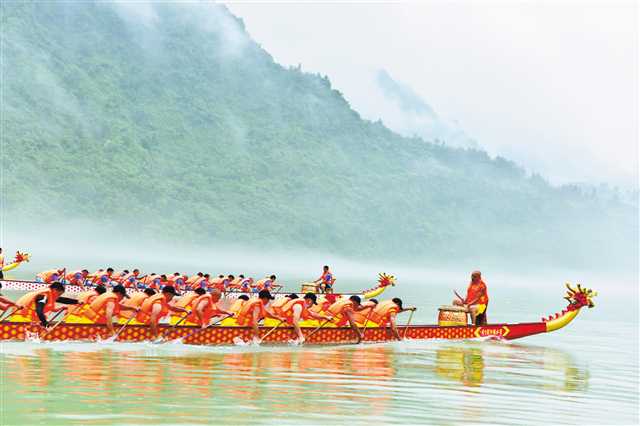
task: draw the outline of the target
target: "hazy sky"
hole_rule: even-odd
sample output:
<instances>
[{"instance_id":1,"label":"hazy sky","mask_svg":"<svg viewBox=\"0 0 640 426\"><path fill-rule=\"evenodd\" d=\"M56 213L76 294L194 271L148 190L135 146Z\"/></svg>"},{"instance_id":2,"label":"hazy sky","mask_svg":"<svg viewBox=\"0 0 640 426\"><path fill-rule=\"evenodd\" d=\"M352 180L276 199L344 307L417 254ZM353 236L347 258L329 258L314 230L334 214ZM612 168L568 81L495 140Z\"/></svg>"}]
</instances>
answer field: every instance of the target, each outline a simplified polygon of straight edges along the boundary
<instances>
[{"instance_id":1,"label":"hazy sky","mask_svg":"<svg viewBox=\"0 0 640 426\"><path fill-rule=\"evenodd\" d=\"M638 184L638 13L636 2L597 2L577 1L521 2L425 1L421 2L323 2L309 3L225 2L232 12L243 19L250 34L283 65L302 65L304 70L328 75L335 86L363 116L370 119L383 118L392 113L375 87L374 78L376 70L385 69L395 79L411 87L443 118L457 124L491 154L501 154L545 175L556 183L579 181L604 181L630 186Z\"/></svg>"}]
</instances>

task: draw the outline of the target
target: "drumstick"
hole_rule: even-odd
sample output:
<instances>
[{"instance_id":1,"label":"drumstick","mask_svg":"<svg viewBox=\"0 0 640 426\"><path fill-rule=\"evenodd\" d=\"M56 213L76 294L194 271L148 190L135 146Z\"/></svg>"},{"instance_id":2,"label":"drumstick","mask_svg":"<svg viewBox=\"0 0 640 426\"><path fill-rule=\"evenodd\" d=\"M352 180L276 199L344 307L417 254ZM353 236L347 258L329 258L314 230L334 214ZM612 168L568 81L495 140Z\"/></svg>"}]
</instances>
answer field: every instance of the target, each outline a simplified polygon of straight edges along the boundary
<instances>
[{"instance_id":1,"label":"drumstick","mask_svg":"<svg viewBox=\"0 0 640 426\"><path fill-rule=\"evenodd\" d=\"M465 299L460 296L457 292L458 291L454 290L454 294L459 298L462 303L466 302L465 301Z\"/></svg>"}]
</instances>

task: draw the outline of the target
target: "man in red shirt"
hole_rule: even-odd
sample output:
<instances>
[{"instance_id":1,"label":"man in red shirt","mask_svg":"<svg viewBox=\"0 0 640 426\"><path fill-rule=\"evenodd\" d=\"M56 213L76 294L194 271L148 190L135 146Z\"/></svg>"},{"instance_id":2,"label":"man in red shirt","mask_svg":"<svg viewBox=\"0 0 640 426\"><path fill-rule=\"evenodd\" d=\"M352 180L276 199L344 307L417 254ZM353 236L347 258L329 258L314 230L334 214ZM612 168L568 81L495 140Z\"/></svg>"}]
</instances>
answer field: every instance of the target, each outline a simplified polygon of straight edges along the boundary
<instances>
[{"instance_id":1,"label":"man in red shirt","mask_svg":"<svg viewBox=\"0 0 640 426\"><path fill-rule=\"evenodd\" d=\"M483 282L480 271L474 271L471 275L471 281L468 287L466 298L463 299L455 293L459 297L453 301L453 305L465 307L472 317L472 323L476 325L481 325L482 323L486 323L486 311L489 299L488 296L486 284Z\"/></svg>"}]
</instances>

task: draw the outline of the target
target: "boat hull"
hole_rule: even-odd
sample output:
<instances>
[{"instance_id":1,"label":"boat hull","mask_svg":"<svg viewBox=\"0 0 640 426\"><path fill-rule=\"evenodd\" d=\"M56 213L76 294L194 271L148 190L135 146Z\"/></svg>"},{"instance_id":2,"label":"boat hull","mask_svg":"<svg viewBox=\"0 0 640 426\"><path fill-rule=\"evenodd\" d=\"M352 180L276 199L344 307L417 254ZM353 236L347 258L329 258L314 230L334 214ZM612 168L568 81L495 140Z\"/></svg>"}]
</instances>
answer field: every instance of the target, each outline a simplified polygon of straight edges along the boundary
<instances>
[{"instance_id":1,"label":"boat hull","mask_svg":"<svg viewBox=\"0 0 640 426\"><path fill-rule=\"evenodd\" d=\"M548 331L544 322L538 323L496 324L481 326L456 326L444 327L433 325L414 325L407 327L399 327L400 334L408 339L470 339L490 337L511 340ZM94 324L62 324L46 334L46 330L38 325L18 322L2 322L0 326L0 340L23 340L40 336L41 341L92 341L109 338L107 326ZM172 328L167 325L160 325L160 333L168 332L164 338L175 339L187 337L182 343L198 345L231 345L239 338L248 341L253 335L250 327L231 327L215 326L193 334L197 327L181 326ZM354 331L348 327L340 328L323 328L308 337L306 344L344 344L355 343L356 339ZM150 327L139 325L128 325L116 340L122 342L139 342L152 339ZM393 340L390 328L385 327L367 328L363 341L372 342L381 342ZM265 343L276 343L285 344L296 337L292 327L279 327L264 340ZM261 335L265 335L271 328L261 326ZM304 335L309 335L314 328L303 328Z\"/></svg>"}]
</instances>

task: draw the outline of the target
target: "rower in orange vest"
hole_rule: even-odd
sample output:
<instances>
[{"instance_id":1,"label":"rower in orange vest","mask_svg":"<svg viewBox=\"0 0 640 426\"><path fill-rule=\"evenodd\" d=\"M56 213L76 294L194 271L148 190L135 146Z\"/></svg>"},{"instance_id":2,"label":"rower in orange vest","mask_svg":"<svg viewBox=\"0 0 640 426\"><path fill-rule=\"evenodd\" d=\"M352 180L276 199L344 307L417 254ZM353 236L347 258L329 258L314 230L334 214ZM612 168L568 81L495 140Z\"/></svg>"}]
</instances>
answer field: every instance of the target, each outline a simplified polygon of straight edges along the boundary
<instances>
[{"instance_id":1,"label":"rower in orange vest","mask_svg":"<svg viewBox=\"0 0 640 426\"><path fill-rule=\"evenodd\" d=\"M353 313L354 320L358 326L363 326L368 325L369 316L378 303L378 299L371 299L359 305L361 309Z\"/></svg>"},{"instance_id":2,"label":"rower in orange vest","mask_svg":"<svg viewBox=\"0 0 640 426\"><path fill-rule=\"evenodd\" d=\"M136 308L129 307L125 305L121 304L122 300L129 297L124 286L120 284L113 287L112 291L103 294L97 297L91 302L86 310L83 310L82 315L88 319L93 323L98 324L105 324L112 336L116 333L113 325L113 319L118 316L121 310L127 310L135 312Z\"/></svg>"},{"instance_id":3,"label":"rower in orange vest","mask_svg":"<svg viewBox=\"0 0 640 426\"><path fill-rule=\"evenodd\" d=\"M298 338L297 343L300 344L304 342L305 338L301 330L300 323L301 320L315 319L318 320L331 320L332 317L315 313L308 308L316 304L316 295L312 293L306 293L303 299L296 298L288 301L282 309L283 316L286 317L288 323L293 325L295 331Z\"/></svg>"},{"instance_id":4,"label":"rower in orange vest","mask_svg":"<svg viewBox=\"0 0 640 426\"><path fill-rule=\"evenodd\" d=\"M257 299L251 299L244 303L235 319L238 326L251 326L253 331L254 338L254 342L260 343L259 327L258 325L259 321L268 316L275 318L283 322L286 321L286 318L279 316L272 312L269 306L270 302L275 299L268 290L263 290L259 292Z\"/></svg>"},{"instance_id":5,"label":"rower in orange vest","mask_svg":"<svg viewBox=\"0 0 640 426\"><path fill-rule=\"evenodd\" d=\"M29 292L21 297L16 301L16 305L22 307L17 312L10 317L10 320L16 322L35 322L39 321L42 326L48 326L47 314L51 312L56 312L67 309L67 307L56 308L56 303L75 305L79 302L76 299L61 297L65 290L64 285L59 282L54 282L46 289Z\"/></svg>"},{"instance_id":6,"label":"rower in orange vest","mask_svg":"<svg viewBox=\"0 0 640 426\"><path fill-rule=\"evenodd\" d=\"M92 289L78 294L77 296L78 304L76 307L69 309L69 315L64 322L70 323L85 322L78 318L81 314L95 298L103 294L108 290L103 286L99 285Z\"/></svg>"},{"instance_id":7,"label":"rower in orange vest","mask_svg":"<svg viewBox=\"0 0 640 426\"><path fill-rule=\"evenodd\" d=\"M63 284L70 285L74 285L83 286L89 272L85 269L81 270L77 270L66 274L63 281Z\"/></svg>"},{"instance_id":8,"label":"rower in orange vest","mask_svg":"<svg viewBox=\"0 0 640 426\"><path fill-rule=\"evenodd\" d=\"M393 334L397 340L401 340L396 324L396 315L401 312L411 310L415 310L415 308L411 308L403 309L402 304L402 300L398 298L393 298L392 300L388 300L378 303L369 316L369 321L371 322L373 327L385 327L389 325Z\"/></svg>"},{"instance_id":9,"label":"rower in orange vest","mask_svg":"<svg viewBox=\"0 0 640 426\"><path fill-rule=\"evenodd\" d=\"M189 313L186 309L178 307L172 306L169 303L177 293L174 287L166 285L160 293L148 298L143 302L137 315L137 320L143 323L151 326L152 336L157 337L158 335L158 322L170 312L174 312Z\"/></svg>"},{"instance_id":10,"label":"rower in orange vest","mask_svg":"<svg viewBox=\"0 0 640 426\"><path fill-rule=\"evenodd\" d=\"M338 327L342 327L348 323L354 331L358 337L358 344L364 336L355 323L354 314L357 311L361 309L361 297L353 295L348 299L341 299L330 305L327 310L327 314L332 316L334 320L334 324Z\"/></svg>"},{"instance_id":11,"label":"rower in orange vest","mask_svg":"<svg viewBox=\"0 0 640 426\"><path fill-rule=\"evenodd\" d=\"M132 271L121 277L117 280L118 282L119 283L123 285L127 288L135 288L139 275L140 271L137 268Z\"/></svg>"},{"instance_id":12,"label":"rower in orange vest","mask_svg":"<svg viewBox=\"0 0 640 426\"><path fill-rule=\"evenodd\" d=\"M175 272L174 274L167 276L167 285L170 285L174 287L178 291L184 288L185 280L183 277L179 272Z\"/></svg>"},{"instance_id":13,"label":"rower in orange vest","mask_svg":"<svg viewBox=\"0 0 640 426\"><path fill-rule=\"evenodd\" d=\"M337 296L332 293L321 295L318 299L317 304L310 308L313 311L317 313L326 313L331 305L336 302Z\"/></svg>"},{"instance_id":14,"label":"rower in orange vest","mask_svg":"<svg viewBox=\"0 0 640 426\"><path fill-rule=\"evenodd\" d=\"M192 289L194 284L198 279L203 277L204 274L202 272L198 272L197 274L190 277L186 280L185 285L187 289Z\"/></svg>"},{"instance_id":15,"label":"rower in orange vest","mask_svg":"<svg viewBox=\"0 0 640 426\"><path fill-rule=\"evenodd\" d=\"M285 316L283 310L282 310L285 305L292 300L298 299L298 295L294 293L276 299L270 304L271 309L276 315L281 316Z\"/></svg>"},{"instance_id":16,"label":"rower in orange vest","mask_svg":"<svg viewBox=\"0 0 640 426\"><path fill-rule=\"evenodd\" d=\"M212 318L223 315L230 317L234 315L233 313L220 308L217 305L221 297L221 293L215 289L208 293L203 289L195 289L198 297L191 302L191 312L187 318L188 325L198 325L202 328L208 327Z\"/></svg>"},{"instance_id":17,"label":"rower in orange vest","mask_svg":"<svg viewBox=\"0 0 640 426\"><path fill-rule=\"evenodd\" d=\"M100 269L90 277L93 284L106 286L111 283L112 279L111 278L114 272L113 268L110 267L105 270Z\"/></svg>"},{"instance_id":18,"label":"rower in orange vest","mask_svg":"<svg viewBox=\"0 0 640 426\"><path fill-rule=\"evenodd\" d=\"M202 290L205 294L207 292L203 289L200 288L195 291L184 293L179 297L172 299L170 305L181 308L183 308L190 312L192 308L192 303L199 295L198 290ZM178 323L184 324L183 318L186 316L184 315L179 316L175 315L171 315L169 322L172 326Z\"/></svg>"},{"instance_id":19,"label":"rower in orange vest","mask_svg":"<svg viewBox=\"0 0 640 426\"><path fill-rule=\"evenodd\" d=\"M152 289L145 289L144 291L136 292L127 299L122 302L123 305L135 309L136 311L124 310L120 311L120 318L119 322L122 324L126 323L127 320L136 315L137 311L145 300L157 293Z\"/></svg>"},{"instance_id":20,"label":"rower in orange vest","mask_svg":"<svg viewBox=\"0 0 640 426\"><path fill-rule=\"evenodd\" d=\"M60 280L63 276L64 268L58 269L53 269L41 272L36 275L36 282L51 284L52 283Z\"/></svg>"}]
</instances>

